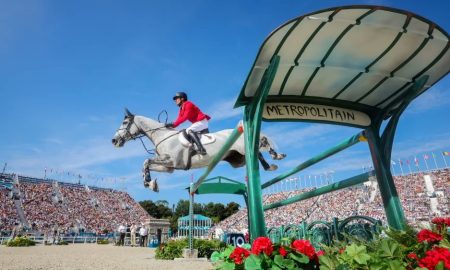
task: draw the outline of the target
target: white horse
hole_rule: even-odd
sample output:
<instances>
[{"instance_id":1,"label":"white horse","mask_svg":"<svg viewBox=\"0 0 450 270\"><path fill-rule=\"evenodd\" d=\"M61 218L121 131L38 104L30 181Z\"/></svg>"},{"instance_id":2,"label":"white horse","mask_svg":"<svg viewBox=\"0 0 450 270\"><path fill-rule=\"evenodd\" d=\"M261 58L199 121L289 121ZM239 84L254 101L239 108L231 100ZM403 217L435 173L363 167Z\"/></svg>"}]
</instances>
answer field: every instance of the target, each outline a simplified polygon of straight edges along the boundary
<instances>
[{"instance_id":1,"label":"white horse","mask_svg":"<svg viewBox=\"0 0 450 270\"><path fill-rule=\"evenodd\" d=\"M125 108L125 118L121 125L114 135L112 142L115 147L122 147L127 141L138 138L144 135L148 137L155 147L154 151L157 156L145 160L143 168L144 186L149 187L154 191L158 191L156 180L152 180L150 176L150 171L163 172L171 173L175 170L187 170L193 168L197 168L206 167L212 160L222 147L233 130L229 129L202 135L201 140L207 152L204 156L196 154L192 144L185 139L182 132L171 128L166 128L164 124L149 118L132 114ZM229 162L233 168L241 167L245 165L245 149L243 136L241 136L226 153L222 160ZM269 151L272 159L279 160L283 159L287 155L277 153L274 151L269 139L265 135L260 135L260 151ZM275 170L278 168L275 164L270 165L265 161L261 153L257 156L265 170Z\"/></svg>"}]
</instances>

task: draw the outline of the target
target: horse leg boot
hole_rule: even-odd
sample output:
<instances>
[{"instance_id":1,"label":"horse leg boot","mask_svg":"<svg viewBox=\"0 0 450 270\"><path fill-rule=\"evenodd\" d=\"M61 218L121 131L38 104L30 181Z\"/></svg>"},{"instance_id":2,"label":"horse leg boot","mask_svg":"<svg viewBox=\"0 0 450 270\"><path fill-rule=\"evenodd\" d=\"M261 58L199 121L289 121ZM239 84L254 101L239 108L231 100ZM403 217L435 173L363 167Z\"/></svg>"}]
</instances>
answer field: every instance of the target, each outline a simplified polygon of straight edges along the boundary
<instances>
[{"instance_id":1,"label":"horse leg boot","mask_svg":"<svg viewBox=\"0 0 450 270\"><path fill-rule=\"evenodd\" d=\"M271 156L273 160L281 160L285 158L286 156L286 154L281 153L277 153L274 149L270 148L269 149L269 153Z\"/></svg>"},{"instance_id":2,"label":"horse leg boot","mask_svg":"<svg viewBox=\"0 0 450 270\"><path fill-rule=\"evenodd\" d=\"M261 152L258 152L258 159L263 167L265 171L273 171L277 169L278 167L278 166L274 164L270 165L267 162L264 158Z\"/></svg>"},{"instance_id":3,"label":"horse leg boot","mask_svg":"<svg viewBox=\"0 0 450 270\"><path fill-rule=\"evenodd\" d=\"M206 155L207 153L203 146L199 137L198 134L191 130L190 129L189 134L194 142L197 146L198 151L198 154L202 155Z\"/></svg>"}]
</instances>

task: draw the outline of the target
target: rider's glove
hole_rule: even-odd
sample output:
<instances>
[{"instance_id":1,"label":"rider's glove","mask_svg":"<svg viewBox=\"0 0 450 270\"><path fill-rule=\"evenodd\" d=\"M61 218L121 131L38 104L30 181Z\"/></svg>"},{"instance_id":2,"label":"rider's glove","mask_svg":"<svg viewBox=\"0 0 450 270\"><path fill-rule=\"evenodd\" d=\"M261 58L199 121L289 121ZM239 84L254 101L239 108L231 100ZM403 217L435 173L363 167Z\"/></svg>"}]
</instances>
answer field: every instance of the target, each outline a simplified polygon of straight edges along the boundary
<instances>
[{"instance_id":1,"label":"rider's glove","mask_svg":"<svg viewBox=\"0 0 450 270\"><path fill-rule=\"evenodd\" d=\"M173 128L174 126L174 124L172 123L169 123L165 124L165 127L168 128Z\"/></svg>"}]
</instances>

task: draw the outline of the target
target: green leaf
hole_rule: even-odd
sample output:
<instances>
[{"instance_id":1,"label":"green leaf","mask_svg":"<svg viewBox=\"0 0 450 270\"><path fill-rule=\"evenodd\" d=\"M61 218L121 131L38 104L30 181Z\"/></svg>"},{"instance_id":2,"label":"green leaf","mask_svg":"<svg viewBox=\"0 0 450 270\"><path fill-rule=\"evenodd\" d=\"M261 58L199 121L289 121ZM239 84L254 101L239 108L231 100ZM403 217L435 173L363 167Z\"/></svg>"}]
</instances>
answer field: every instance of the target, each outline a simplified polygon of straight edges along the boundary
<instances>
[{"instance_id":1,"label":"green leaf","mask_svg":"<svg viewBox=\"0 0 450 270\"><path fill-rule=\"evenodd\" d=\"M288 257L300 263L306 264L309 263L309 258L305 255L300 253L296 253L292 252L294 253L289 253Z\"/></svg>"},{"instance_id":2,"label":"green leaf","mask_svg":"<svg viewBox=\"0 0 450 270\"><path fill-rule=\"evenodd\" d=\"M446 239L441 240L439 244L439 246L445 248L450 249L450 241L449 243L448 239L444 238Z\"/></svg>"},{"instance_id":3,"label":"green leaf","mask_svg":"<svg viewBox=\"0 0 450 270\"><path fill-rule=\"evenodd\" d=\"M397 250L399 246L398 244L392 241L385 240L387 241L381 241L381 257L385 257L392 258L394 257Z\"/></svg>"},{"instance_id":4,"label":"green leaf","mask_svg":"<svg viewBox=\"0 0 450 270\"><path fill-rule=\"evenodd\" d=\"M222 263L218 269L225 270L234 270L236 265L235 264L234 262L224 262L223 265Z\"/></svg>"},{"instance_id":5,"label":"green leaf","mask_svg":"<svg viewBox=\"0 0 450 270\"><path fill-rule=\"evenodd\" d=\"M444 267L444 263L445 262L441 261L436 265L435 270L444 270L445 268Z\"/></svg>"},{"instance_id":6,"label":"green leaf","mask_svg":"<svg viewBox=\"0 0 450 270\"><path fill-rule=\"evenodd\" d=\"M248 270L262 270L262 268L261 263L262 263L261 259L257 256L253 254L251 254L245 261L245 269Z\"/></svg>"},{"instance_id":7,"label":"green leaf","mask_svg":"<svg viewBox=\"0 0 450 270\"><path fill-rule=\"evenodd\" d=\"M283 261L284 261L283 257L280 255L275 255L274 259L274 263L277 265L281 267L285 266L284 265Z\"/></svg>"},{"instance_id":8,"label":"green leaf","mask_svg":"<svg viewBox=\"0 0 450 270\"><path fill-rule=\"evenodd\" d=\"M293 260L288 259L284 259L283 263L286 268L289 269L293 269L295 268L295 264Z\"/></svg>"},{"instance_id":9,"label":"green leaf","mask_svg":"<svg viewBox=\"0 0 450 270\"><path fill-rule=\"evenodd\" d=\"M388 268L385 269L394 270L406 270L406 269L403 264L400 260L391 260L387 262L387 263Z\"/></svg>"},{"instance_id":10,"label":"green leaf","mask_svg":"<svg viewBox=\"0 0 450 270\"><path fill-rule=\"evenodd\" d=\"M228 258L234 250L236 248L232 246L228 246L222 253L223 258Z\"/></svg>"},{"instance_id":11,"label":"green leaf","mask_svg":"<svg viewBox=\"0 0 450 270\"><path fill-rule=\"evenodd\" d=\"M324 255L319 257L320 269L321 270L332 270L336 269L335 263L333 261L330 257Z\"/></svg>"},{"instance_id":12,"label":"green leaf","mask_svg":"<svg viewBox=\"0 0 450 270\"><path fill-rule=\"evenodd\" d=\"M251 250L251 245L248 243L244 243L246 244L242 245L242 248L249 250Z\"/></svg>"},{"instance_id":13,"label":"green leaf","mask_svg":"<svg viewBox=\"0 0 450 270\"><path fill-rule=\"evenodd\" d=\"M211 262L213 262L213 263L218 261L222 259L222 258L221 254L217 251L214 251L211 256Z\"/></svg>"},{"instance_id":14,"label":"green leaf","mask_svg":"<svg viewBox=\"0 0 450 270\"><path fill-rule=\"evenodd\" d=\"M366 265L368 261L371 257L367 254L366 247L364 246L359 246L355 244L350 244L352 245L348 246L345 252L348 255L355 261L359 264L361 264Z\"/></svg>"}]
</instances>

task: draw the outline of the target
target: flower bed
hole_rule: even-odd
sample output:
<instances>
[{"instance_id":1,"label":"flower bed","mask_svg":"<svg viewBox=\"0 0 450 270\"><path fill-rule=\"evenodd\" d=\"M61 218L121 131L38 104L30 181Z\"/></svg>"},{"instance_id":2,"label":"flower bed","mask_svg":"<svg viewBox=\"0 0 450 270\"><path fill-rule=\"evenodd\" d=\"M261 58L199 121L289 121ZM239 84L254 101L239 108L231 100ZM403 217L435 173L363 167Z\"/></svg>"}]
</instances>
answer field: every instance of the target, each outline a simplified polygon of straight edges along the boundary
<instances>
[{"instance_id":1,"label":"flower bed","mask_svg":"<svg viewBox=\"0 0 450 270\"><path fill-rule=\"evenodd\" d=\"M301 239L293 240L284 239L281 244L274 244L268 237L260 237L254 240L252 246L247 244L242 247L227 247L223 252L213 252L211 259L215 264L216 269L231 270L249 269L247 270L266 269L278 270L283 269L312 269L329 270L362 269L380 269L402 270L412 269L433 270L450 269L450 238L447 231L450 226L450 218L434 218L430 229L423 229L418 232L409 227L404 231L397 231L390 229L384 230L384 234L377 236L374 241L368 242L356 239L348 239L344 242L334 242L332 246L322 246L322 250L316 250L308 240Z\"/></svg>"}]
</instances>

